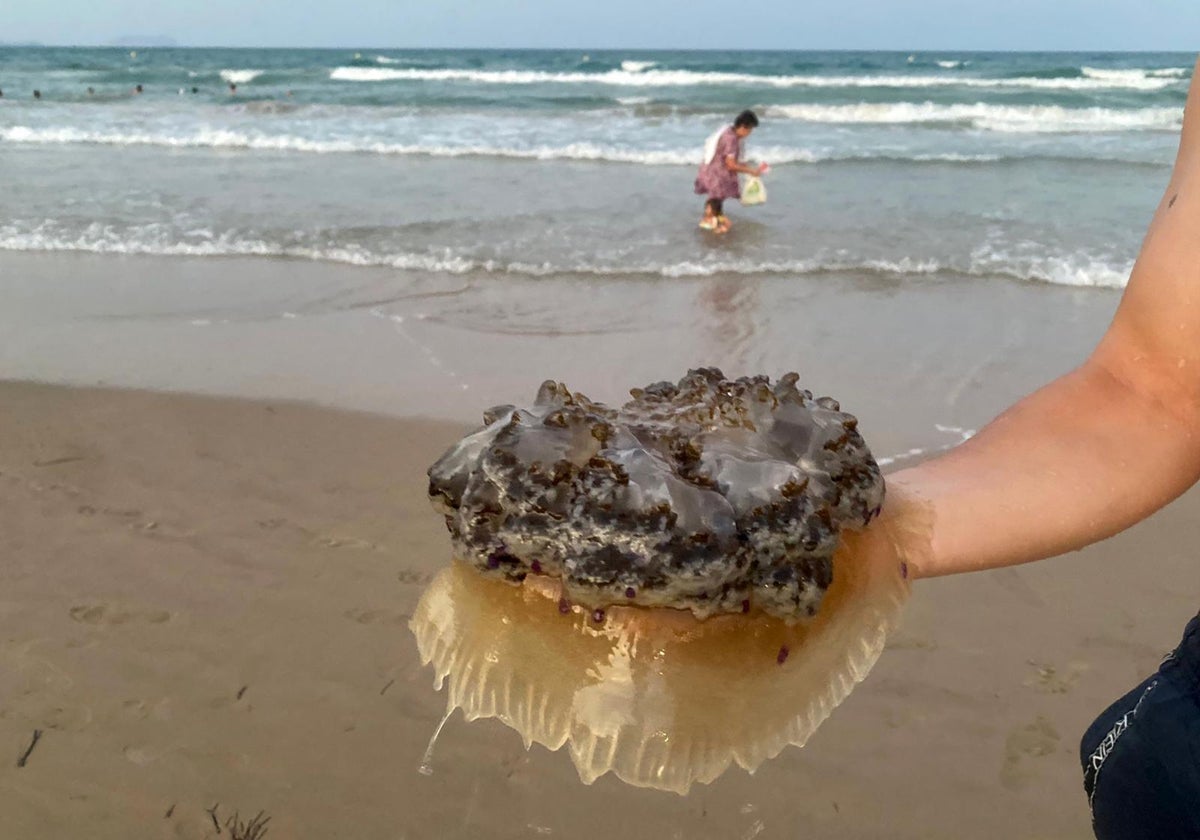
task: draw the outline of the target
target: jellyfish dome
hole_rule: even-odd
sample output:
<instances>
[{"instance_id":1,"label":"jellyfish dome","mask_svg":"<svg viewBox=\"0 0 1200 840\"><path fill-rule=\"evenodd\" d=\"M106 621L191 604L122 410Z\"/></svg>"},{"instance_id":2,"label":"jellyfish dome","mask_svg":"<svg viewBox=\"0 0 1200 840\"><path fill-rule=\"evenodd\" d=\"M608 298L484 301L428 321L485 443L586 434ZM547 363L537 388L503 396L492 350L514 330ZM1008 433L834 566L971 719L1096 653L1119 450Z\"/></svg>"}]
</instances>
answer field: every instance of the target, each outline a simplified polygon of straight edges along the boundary
<instances>
[{"instance_id":1,"label":"jellyfish dome","mask_svg":"<svg viewBox=\"0 0 1200 840\"><path fill-rule=\"evenodd\" d=\"M882 509L884 481L856 425L835 400L797 388L798 375L728 379L711 367L631 392L632 400L616 410L552 382L543 383L531 407L499 406L485 413L485 426L450 449L429 469L429 498L445 518L457 559L426 590L411 621L423 662L434 666L438 686L448 683L448 713L460 707L468 719L495 717L518 731L525 743L568 748L582 779L589 783L609 771L630 784L684 793L696 782L711 782L734 763L751 772L789 744L801 745L873 665L908 591L902 564L859 549L862 532Z\"/></svg>"}]
</instances>

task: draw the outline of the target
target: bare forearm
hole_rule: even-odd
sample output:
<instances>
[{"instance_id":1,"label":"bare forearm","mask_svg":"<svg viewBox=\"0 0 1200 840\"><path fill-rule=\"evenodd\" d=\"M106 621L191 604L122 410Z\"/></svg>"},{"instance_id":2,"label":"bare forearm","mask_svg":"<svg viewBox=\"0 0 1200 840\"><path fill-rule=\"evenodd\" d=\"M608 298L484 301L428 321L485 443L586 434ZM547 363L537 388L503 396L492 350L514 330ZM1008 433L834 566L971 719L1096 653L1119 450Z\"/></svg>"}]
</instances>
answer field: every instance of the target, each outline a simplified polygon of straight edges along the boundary
<instances>
[{"instance_id":1,"label":"bare forearm","mask_svg":"<svg viewBox=\"0 0 1200 840\"><path fill-rule=\"evenodd\" d=\"M1104 365L1092 361L1021 401L966 443L946 455L888 477L889 488L920 500L932 525L928 545L916 546L910 562L918 576L933 576L1016 564L1064 553L1105 538L1137 522L1185 491L1200 475L1200 446L1194 419L1167 409L1150 395L1132 388Z\"/></svg>"},{"instance_id":2,"label":"bare forearm","mask_svg":"<svg viewBox=\"0 0 1200 840\"><path fill-rule=\"evenodd\" d=\"M729 156L725 163L727 169L732 172L750 175L759 175L759 169L740 162Z\"/></svg>"}]
</instances>

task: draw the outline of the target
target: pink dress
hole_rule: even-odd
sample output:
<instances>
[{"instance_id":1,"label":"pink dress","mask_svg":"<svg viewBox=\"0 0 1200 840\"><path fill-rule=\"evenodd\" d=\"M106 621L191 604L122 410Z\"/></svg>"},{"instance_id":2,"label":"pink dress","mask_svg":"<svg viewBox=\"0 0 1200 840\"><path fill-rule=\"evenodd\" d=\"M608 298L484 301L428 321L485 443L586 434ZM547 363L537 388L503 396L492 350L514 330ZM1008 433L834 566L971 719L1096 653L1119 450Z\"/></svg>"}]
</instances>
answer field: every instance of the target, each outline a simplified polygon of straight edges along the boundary
<instances>
[{"instance_id":1,"label":"pink dress","mask_svg":"<svg viewBox=\"0 0 1200 840\"><path fill-rule=\"evenodd\" d=\"M737 173L728 169L725 162L728 156L733 155L736 161L740 161L742 153L742 142L731 125L723 132L718 141L716 153L711 161L701 165L695 184L695 193L700 194L707 194L710 199L719 199L740 198L740 187Z\"/></svg>"}]
</instances>

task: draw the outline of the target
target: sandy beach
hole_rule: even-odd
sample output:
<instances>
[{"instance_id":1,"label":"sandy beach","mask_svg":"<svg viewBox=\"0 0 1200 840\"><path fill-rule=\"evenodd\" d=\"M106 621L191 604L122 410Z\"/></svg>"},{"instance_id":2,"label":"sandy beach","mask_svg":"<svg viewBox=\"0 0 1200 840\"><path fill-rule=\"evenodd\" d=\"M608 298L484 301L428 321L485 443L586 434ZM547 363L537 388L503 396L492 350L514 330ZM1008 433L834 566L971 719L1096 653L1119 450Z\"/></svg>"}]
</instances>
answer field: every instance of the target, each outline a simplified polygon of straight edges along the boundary
<instances>
[{"instance_id":1,"label":"sandy beach","mask_svg":"<svg viewBox=\"0 0 1200 840\"><path fill-rule=\"evenodd\" d=\"M735 287L719 279L655 290L669 324L644 325L635 306L625 329L561 334L534 329L538 313L571 312L583 292L568 283L506 288L504 330L478 327L498 300L487 284L466 284L452 308L435 309L416 287L380 273L348 292L340 270L306 264L30 256L3 259L6 298L0 352L5 376L59 383L3 382L0 396L0 835L27 838L215 837L231 815L268 814L272 838L425 838L592 837L1083 838L1091 836L1077 758L1078 737L1097 712L1156 666L1194 610L1196 494L1190 494L1140 527L1089 550L1035 566L918 584L900 630L872 674L802 750L790 749L752 776L735 770L687 798L630 788L609 777L583 787L566 755L524 750L516 735L498 723L450 720L427 778L416 770L444 703L419 665L406 623L423 586L449 559L445 529L426 503L424 469L490 403L530 396L539 379L555 374L603 399L619 399L621 387L679 374L687 364L718 363L735 373L800 367L862 417L864 433L878 455L900 457L953 443L948 427L972 429L1020 394L1077 361L1106 324L1117 297L1016 284L957 294L954 287L750 283ZM916 316L941 329L931 342L910 326ZM616 286L587 292L601 314ZM53 295L38 278L62 279ZM96 388L97 382L159 391ZM319 307L333 288L340 305Z\"/></svg>"}]
</instances>

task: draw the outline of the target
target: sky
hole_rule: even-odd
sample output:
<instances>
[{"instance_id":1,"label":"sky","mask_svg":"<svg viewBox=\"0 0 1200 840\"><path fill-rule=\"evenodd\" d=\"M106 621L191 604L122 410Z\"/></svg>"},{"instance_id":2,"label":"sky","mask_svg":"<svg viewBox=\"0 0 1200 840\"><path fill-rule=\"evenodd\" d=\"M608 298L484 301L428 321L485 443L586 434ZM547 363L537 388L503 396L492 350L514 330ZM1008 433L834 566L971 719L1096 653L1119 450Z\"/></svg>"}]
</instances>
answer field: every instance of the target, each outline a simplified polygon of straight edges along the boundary
<instances>
[{"instance_id":1,"label":"sky","mask_svg":"<svg viewBox=\"0 0 1200 840\"><path fill-rule=\"evenodd\" d=\"M1200 47L1200 3L1195 0L733 0L423 0L207 0L203 2L172 0L0 0L0 42L101 45L132 36L166 37L184 46L439 47L558 48L815 49L1109 50L1193 51Z\"/></svg>"}]
</instances>

